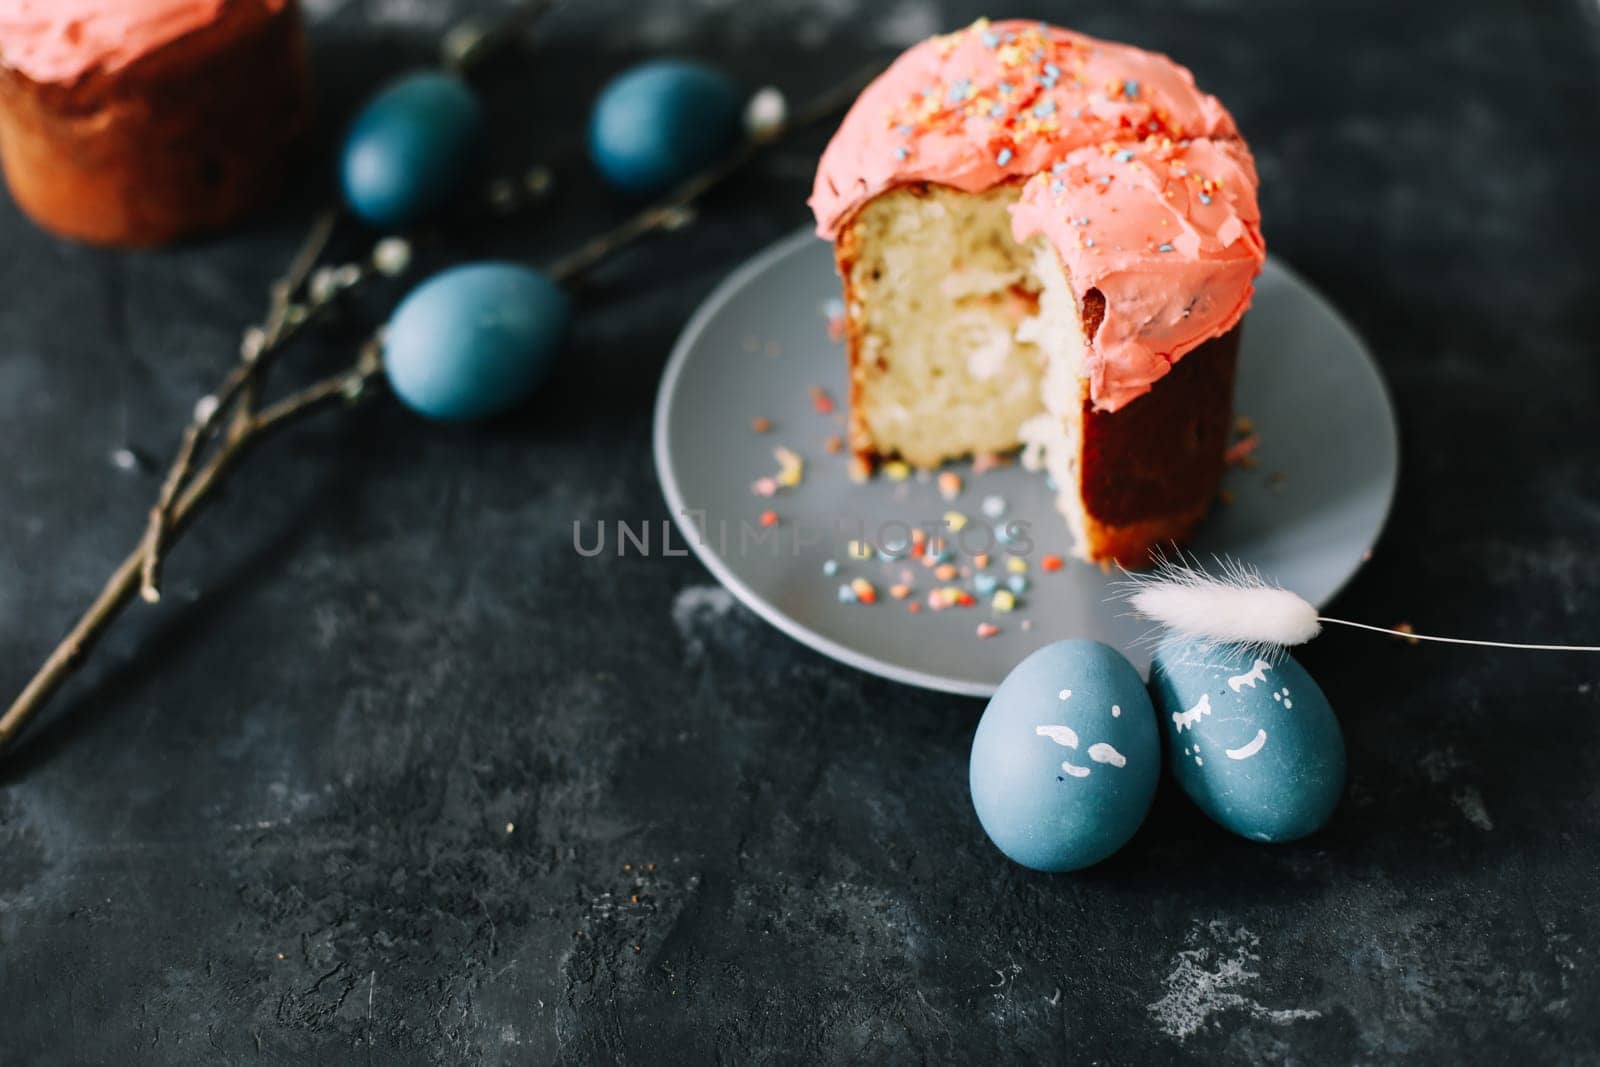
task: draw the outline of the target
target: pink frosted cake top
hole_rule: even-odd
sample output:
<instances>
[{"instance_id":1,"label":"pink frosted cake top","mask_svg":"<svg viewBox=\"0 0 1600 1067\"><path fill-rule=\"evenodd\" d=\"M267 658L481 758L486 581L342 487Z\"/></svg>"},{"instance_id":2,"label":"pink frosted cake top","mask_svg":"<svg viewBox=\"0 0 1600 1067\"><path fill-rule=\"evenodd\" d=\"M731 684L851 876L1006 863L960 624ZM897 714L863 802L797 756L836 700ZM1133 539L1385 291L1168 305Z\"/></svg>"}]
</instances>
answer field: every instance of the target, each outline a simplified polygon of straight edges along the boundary
<instances>
[{"instance_id":1,"label":"pink frosted cake top","mask_svg":"<svg viewBox=\"0 0 1600 1067\"><path fill-rule=\"evenodd\" d=\"M164 45L215 22L228 0L0 0L0 64L13 68L37 83L71 83L95 68L113 73ZM278 10L286 0L267 0L267 9Z\"/></svg>"},{"instance_id":2,"label":"pink frosted cake top","mask_svg":"<svg viewBox=\"0 0 1600 1067\"><path fill-rule=\"evenodd\" d=\"M1098 288L1106 299L1105 315L1087 352L1092 400L1101 410L1115 410L1143 393L1185 353L1234 327L1248 306L1254 278L1266 256L1256 200L1256 170L1229 114L1215 98L1198 90L1189 71L1160 55L1030 21L980 22L965 30L929 39L907 51L861 94L823 155L810 201L822 236L831 239L872 197L904 183L929 182L978 193L1008 181L1029 179L1013 212L1013 234L1020 242L1041 233L1053 243L1077 292Z\"/></svg>"}]
</instances>

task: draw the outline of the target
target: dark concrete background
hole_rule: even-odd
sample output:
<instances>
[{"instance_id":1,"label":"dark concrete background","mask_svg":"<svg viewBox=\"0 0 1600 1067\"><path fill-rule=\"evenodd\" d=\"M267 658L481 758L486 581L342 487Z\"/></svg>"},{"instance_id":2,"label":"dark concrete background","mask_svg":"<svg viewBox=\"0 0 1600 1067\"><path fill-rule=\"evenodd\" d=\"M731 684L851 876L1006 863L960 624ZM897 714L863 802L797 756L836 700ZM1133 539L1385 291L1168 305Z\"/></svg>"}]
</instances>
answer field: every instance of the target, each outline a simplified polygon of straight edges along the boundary
<instances>
[{"instance_id":1,"label":"dark concrete background","mask_svg":"<svg viewBox=\"0 0 1600 1067\"><path fill-rule=\"evenodd\" d=\"M0 771L0 1061L26 1063L996 1060L1549 1061L1598 1058L1600 659L1422 648L1333 633L1304 651L1348 731L1353 783L1333 826L1307 843L1267 849L1224 835L1166 787L1140 836L1108 864L1074 877L1042 877L1003 862L976 827L965 789L967 745L982 704L893 685L822 660L731 604L692 559L578 560L569 545L571 520L664 518L649 449L652 392L670 343L699 299L736 263L800 224L821 133L785 146L710 202L700 225L615 260L587 294L558 379L520 416L484 430L423 427L387 400L295 430L264 448L172 557L167 601L133 610ZM1395 513L1374 560L1336 605L1348 617L1508 639L1600 640L1600 304L1594 297L1600 216L1594 209L1600 12L1590 3L1140 2L1031 6L1027 12L1173 52L1231 105L1259 155L1269 244L1331 296L1382 358L1401 412L1405 462ZM0 199L0 690L15 691L136 538L158 476L112 465L119 446L165 458L192 403L217 378L325 184L320 163L279 216L231 238L137 256L75 248L37 233ZM647 51L686 51L804 98L861 63L981 13L967 0L573 3L528 53L488 77L502 159L550 158L569 175L557 205L504 226L458 228L447 254L544 261L622 213L574 157L587 104L602 79ZM416 60L457 9L420 0L316 0L311 7L327 129L388 72ZM338 359L338 331L296 360Z\"/></svg>"}]
</instances>

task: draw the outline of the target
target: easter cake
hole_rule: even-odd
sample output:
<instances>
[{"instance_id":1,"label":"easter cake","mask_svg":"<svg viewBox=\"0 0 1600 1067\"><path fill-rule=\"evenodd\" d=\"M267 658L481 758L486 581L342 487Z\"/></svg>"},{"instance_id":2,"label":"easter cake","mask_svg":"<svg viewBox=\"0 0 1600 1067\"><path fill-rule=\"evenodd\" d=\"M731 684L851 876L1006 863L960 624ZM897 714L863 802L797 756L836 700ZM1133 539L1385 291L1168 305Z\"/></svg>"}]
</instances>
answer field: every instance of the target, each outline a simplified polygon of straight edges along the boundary
<instances>
[{"instance_id":1,"label":"easter cake","mask_svg":"<svg viewBox=\"0 0 1600 1067\"><path fill-rule=\"evenodd\" d=\"M1080 558L1142 566L1152 545L1183 541L1209 510L1223 471L1240 324L1264 259L1253 158L1226 109L1197 88L1190 72L1163 56L1035 22L980 22L914 46L861 93L822 156L810 201L821 235L832 241L843 286L850 379L849 446L862 467L891 456L920 467L1023 447L1023 463L1049 472Z\"/></svg>"},{"instance_id":2,"label":"easter cake","mask_svg":"<svg viewBox=\"0 0 1600 1067\"><path fill-rule=\"evenodd\" d=\"M292 147L309 125L310 100L305 42L295 0L0 0L0 158L15 202L38 224L61 235L96 243L147 246L232 223L277 191Z\"/></svg>"}]
</instances>

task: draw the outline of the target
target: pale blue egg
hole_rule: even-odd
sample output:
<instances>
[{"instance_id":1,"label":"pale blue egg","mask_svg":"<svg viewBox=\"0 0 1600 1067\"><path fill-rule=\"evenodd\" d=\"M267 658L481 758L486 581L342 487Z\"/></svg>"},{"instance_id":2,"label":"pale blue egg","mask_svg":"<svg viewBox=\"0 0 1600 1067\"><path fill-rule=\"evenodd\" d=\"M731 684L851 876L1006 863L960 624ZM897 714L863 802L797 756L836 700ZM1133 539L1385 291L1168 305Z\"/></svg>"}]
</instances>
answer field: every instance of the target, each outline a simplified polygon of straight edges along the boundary
<instances>
[{"instance_id":1,"label":"pale blue egg","mask_svg":"<svg viewBox=\"0 0 1600 1067\"><path fill-rule=\"evenodd\" d=\"M698 64L672 60L646 62L616 77L604 88L593 109L589 129L589 148L595 164L611 185L631 195L644 196L662 192L725 156L740 137L743 94L734 82L721 73Z\"/></svg>"},{"instance_id":2,"label":"pale blue egg","mask_svg":"<svg viewBox=\"0 0 1600 1067\"><path fill-rule=\"evenodd\" d=\"M1210 818L1236 834L1259 841L1280 842L1302 838L1325 825L1340 802L1346 779L1345 750L1341 730L1327 699L1303 667L1286 654L1264 657L1237 646L1211 646L1177 643L1160 647L1152 664L1151 689L1173 774L1182 788Z\"/></svg>"},{"instance_id":3,"label":"pale blue egg","mask_svg":"<svg viewBox=\"0 0 1600 1067\"><path fill-rule=\"evenodd\" d=\"M362 219L379 227L402 227L436 209L461 190L478 164L485 137L481 103L460 79L436 71L403 76L376 95L357 116L346 135L341 155L341 178L344 197L351 210Z\"/></svg>"},{"instance_id":4,"label":"pale blue egg","mask_svg":"<svg viewBox=\"0 0 1600 1067\"><path fill-rule=\"evenodd\" d=\"M499 414L523 402L547 376L554 363L570 316L567 294L541 274L517 264L487 262L461 266L441 272L416 287L398 306L385 332L384 369L392 389L407 406L429 418L452 421L472 420Z\"/></svg>"},{"instance_id":5,"label":"pale blue egg","mask_svg":"<svg viewBox=\"0 0 1600 1067\"><path fill-rule=\"evenodd\" d=\"M969 781L975 811L986 833L1004 854L1022 865L1043 871L1070 871L1098 863L1122 847L1135 834L1149 810L1160 774L1160 744L1150 701L1141 678L1125 657L1105 644L1084 640L1070 640L1048 645L1025 658L1001 683L980 720L971 751Z\"/></svg>"}]
</instances>

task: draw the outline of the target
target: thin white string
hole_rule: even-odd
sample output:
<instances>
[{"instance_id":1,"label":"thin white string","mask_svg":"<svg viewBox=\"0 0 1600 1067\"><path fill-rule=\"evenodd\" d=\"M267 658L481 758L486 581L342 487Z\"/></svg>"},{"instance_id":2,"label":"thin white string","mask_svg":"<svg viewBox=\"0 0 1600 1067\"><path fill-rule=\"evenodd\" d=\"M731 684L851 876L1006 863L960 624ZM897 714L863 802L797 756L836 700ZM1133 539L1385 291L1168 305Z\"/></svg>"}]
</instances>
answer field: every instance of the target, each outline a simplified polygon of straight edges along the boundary
<instances>
[{"instance_id":1,"label":"thin white string","mask_svg":"<svg viewBox=\"0 0 1600 1067\"><path fill-rule=\"evenodd\" d=\"M1507 649L1576 652L1600 652L1600 646L1533 644L1490 641L1445 637L1420 634L1339 619L1319 616L1318 622L1333 624L1397 636L1410 640Z\"/></svg>"}]
</instances>

